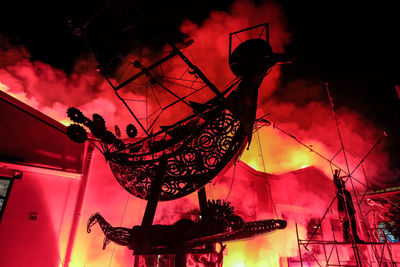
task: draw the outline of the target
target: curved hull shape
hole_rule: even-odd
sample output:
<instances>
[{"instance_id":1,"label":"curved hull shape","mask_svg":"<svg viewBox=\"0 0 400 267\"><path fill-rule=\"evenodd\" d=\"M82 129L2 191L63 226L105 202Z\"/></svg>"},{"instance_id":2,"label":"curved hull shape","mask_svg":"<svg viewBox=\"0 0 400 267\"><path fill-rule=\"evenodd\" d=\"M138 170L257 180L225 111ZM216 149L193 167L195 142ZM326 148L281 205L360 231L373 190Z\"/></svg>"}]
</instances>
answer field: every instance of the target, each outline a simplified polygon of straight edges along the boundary
<instances>
[{"instance_id":1,"label":"curved hull shape","mask_svg":"<svg viewBox=\"0 0 400 267\"><path fill-rule=\"evenodd\" d=\"M142 146L140 150L133 153L126 149L122 154L127 159L121 164L121 158L113 161L113 156L120 158L121 154L112 155L109 159L112 172L122 187L135 196L148 200L150 192L150 186L157 179L162 179L161 194L159 200L163 201L176 199L187 195L201 188L215 177L227 166L237 158L246 144L248 139L251 135L255 119L258 86L248 81L241 81L237 89L226 98L216 99L212 105L203 104L206 108L185 121L186 128L190 128L187 133L181 133L180 137L174 132L176 138L168 138L164 136L181 129L172 129L163 132L153 139L140 142L135 146Z\"/></svg>"},{"instance_id":2,"label":"curved hull shape","mask_svg":"<svg viewBox=\"0 0 400 267\"><path fill-rule=\"evenodd\" d=\"M90 129L93 135L99 142L99 148L109 163L112 171L120 185L131 194L144 200L165 201L180 198L200 189L214 178L225 168L237 159L245 145L250 142L255 120L259 86L271 67L277 62L268 43L261 39L250 39L237 47L230 56L230 66L239 79L239 85L236 81L221 93L179 50L175 49L193 71L192 75L198 75L208 87L218 96L204 104L183 101L194 110L192 114L170 126L160 126L161 131L149 134L139 122L147 137L137 140L121 140L106 128L104 119L99 114L93 114L93 121L87 118L78 110L71 107L68 111L69 116L76 124L68 126L68 136L75 142L83 142L88 139L84 126ZM134 125L127 125L127 135L134 139L138 133ZM167 87L154 79L161 87L168 91ZM226 98L225 93L231 91Z\"/></svg>"}]
</instances>

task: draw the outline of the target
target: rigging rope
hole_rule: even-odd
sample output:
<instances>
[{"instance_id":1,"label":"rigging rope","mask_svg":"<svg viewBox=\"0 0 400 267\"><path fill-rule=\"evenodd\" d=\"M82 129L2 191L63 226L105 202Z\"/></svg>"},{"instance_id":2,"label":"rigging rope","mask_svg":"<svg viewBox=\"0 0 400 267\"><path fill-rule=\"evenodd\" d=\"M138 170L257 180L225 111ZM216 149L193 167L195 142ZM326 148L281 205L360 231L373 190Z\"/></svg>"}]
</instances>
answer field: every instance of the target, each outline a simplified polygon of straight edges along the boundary
<instances>
[{"instance_id":1,"label":"rigging rope","mask_svg":"<svg viewBox=\"0 0 400 267\"><path fill-rule=\"evenodd\" d=\"M262 150L261 141L259 134L259 131L256 132L257 136L257 137L259 148L261 159L263 166L264 172L268 177L267 173L264 158ZM274 212L276 217L279 218L279 216L277 212L275 203L273 199L272 194L271 187L269 183L268 179L267 177L266 181L268 188L269 193L273 207Z\"/></svg>"},{"instance_id":2,"label":"rigging rope","mask_svg":"<svg viewBox=\"0 0 400 267\"><path fill-rule=\"evenodd\" d=\"M235 159L233 172L232 179L229 191L227 197L226 196L225 201L227 201L231 193L232 189L235 176L236 168L236 164L238 160L239 162L240 158L240 156L236 161Z\"/></svg>"},{"instance_id":3,"label":"rigging rope","mask_svg":"<svg viewBox=\"0 0 400 267\"><path fill-rule=\"evenodd\" d=\"M124 220L127 208L130 197L130 194L128 194L124 209L123 213L119 226L120 227L122 226L123 220ZM112 262L116 247L116 243L113 243L113 248L110 259L109 264L108 266L110 267Z\"/></svg>"}]
</instances>

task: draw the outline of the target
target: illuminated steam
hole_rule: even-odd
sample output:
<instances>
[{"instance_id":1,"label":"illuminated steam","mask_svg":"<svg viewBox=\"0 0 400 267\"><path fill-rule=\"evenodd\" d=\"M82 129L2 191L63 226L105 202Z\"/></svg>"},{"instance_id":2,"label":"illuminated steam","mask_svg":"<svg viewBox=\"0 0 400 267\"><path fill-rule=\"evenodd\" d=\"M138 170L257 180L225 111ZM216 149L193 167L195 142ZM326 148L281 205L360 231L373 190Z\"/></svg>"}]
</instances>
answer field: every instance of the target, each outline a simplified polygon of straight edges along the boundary
<instances>
[{"instance_id":1,"label":"illuminated steam","mask_svg":"<svg viewBox=\"0 0 400 267\"><path fill-rule=\"evenodd\" d=\"M95 61L91 58L82 58L76 62L74 70L68 75L62 71L42 62L30 60L29 53L22 47L12 46L5 41L0 48L0 90L4 91L62 123L67 123L66 109L71 106L79 108L87 115L99 112L106 120L110 130L117 123L122 129L133 120L101 75L95 71ZM266 22L270 24L270 43L275 52L282 53L290 40L290 34L286 29L285 16L279 6L271 2L257 6L247 1L237 1L228 12L214 12L199 26L187 20L182 23L181 30L196 41L188 50L188 56L220 89L234 78L228 66L228 43L229 33L244 28ZM331 159L340 148L335 122L329 107L329 101L315 101L312 97L326 94L317 81L294 81L282 87L280 80L282 67L276 66L263 82L259 94L259 116L272 112L267 119L276 122L279 127L327 157ZM331 177L331 168L327 162L297 143L293 138L280 132L271 125L262 129L254 136L249 150L240 159L257 170L270 173L283 173L314 165L322 170L327 176ZM228 246L224 266L276 266L280 257L297 256L296 236L294 234L294 221L306 222L306 216L302 218L289 218L288 229L249 241L233 243ZM383 133L349 107L336 110L345 147L353 154L348 157L350 169L354 168ZM390 182L396 177L393 170L389 170L388 156L385 152L384 140L365 161L365 172L370 181L379 184ZM183 214L196 207L196 196L185 199L160 205L155 219L156 223L173 223ZM118 186L108 169L108 165L104 164L95 171L95 178L102 181L101 185L107 188L109 185ZM123 225L129 227L131 223L138 224L143 212L144 202L133 204L133 200L128 200L129 207L136 210L135 214L129 214L130 218L137 218L124 221ZM85 201L96 203L103 203L106 211L123 204L100 198L102 194L100 186L95 186L99 191L98 196L92 195ZM121 251L115 260L122 262L131 262L131 255ZM307 204L310 196L301 192L292 192L299 198L299 203ZM346 169L343 156L338 155L335 161L341 168ZM231 184L227 182L223 188L218 189L225 197ZM249 198L242 204L247 207L257 204L254 199ZM283 99L276 96L277 89L281 95L287 90L292 95ZM145 105L137 103L135 111L144 114ZM325 206L315 206L315 214L324 214ZM144 99L144 95L139 92L131 94L133 99ZM96 262L93 254L84 260ZM365 175L358 171L354 174L361 179ZM300 232L304 234L305 230L301 227ZM78 244L78 249L86 246ZM120 196L117 200L125 201ZM273 213L265 216L274 217ZM287 240L284 245L280 240ZM114 219L113 224L120 222Z\"/></svg>"}]
</instances>

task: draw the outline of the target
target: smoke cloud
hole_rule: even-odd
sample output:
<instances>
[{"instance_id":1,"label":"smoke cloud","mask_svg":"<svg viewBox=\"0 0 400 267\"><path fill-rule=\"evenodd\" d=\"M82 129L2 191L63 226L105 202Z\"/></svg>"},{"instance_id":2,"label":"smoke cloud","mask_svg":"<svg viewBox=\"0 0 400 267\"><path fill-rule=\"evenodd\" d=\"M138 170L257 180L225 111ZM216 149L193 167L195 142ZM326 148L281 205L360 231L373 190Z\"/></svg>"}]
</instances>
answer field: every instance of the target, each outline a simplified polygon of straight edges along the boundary
<instances>
[{"instance_id":1,"label":"smoke cloud","mask_svg":"<svg viewBox=\"0 0 400 267\"><path fill-rule=\"evenodd\" d=\"M284 134L272 125L261 129L255 135L249 150L245 152L241 159L257 170L270 173L282 173L314 165L331 178L331 167L326 161L298 143L293 136L331 160L341 147L334 119L329 107L328 99L324 99L324 92L318 81L295 80L285 84L281 83L282 67L276 65L260 87L258 116L272 112L268 119L275 122L278 127L291 135ZM30 60L29 52L25 48L11 45L3 40L0 49L0 90L5 91L20 100L61 122L67 124L66 109L71 106L79 107L87 116L93 113L101 114L106 120L109 128L116 124L123 128L133 120L100 74L95 71L95 61L90 57L84 56L77 61L71 75L42 62ZM290 34L287 29L285 16L277 3L269 2L257 5L247 1L237 1L228 12L211 12L209 17L200 26L186 19L181 26L181 31L195 40L194 44L187 49L187 55L206 75L217 87L221 88L234 78L228 66L228 47L229 33L251 26L269 22L271 46L275 52L283 53L285 47L290 41ZM228 247L229 256L224 266L263 266L275 266L280 256L297 256L296 247L277 248L276 244L283 239L287 240L286 244L295 244L294 223L300 218L289 218L288 230L280 231L266 237L254 239L248 243L235 243ZM354 169L382 135L381 131L349 107L340 109L336 111L350 169ZM400 172L390 169L384 141L368 156L363 165L364 169L359 168L353 175L364 182L365 172L370 182L379 185L394 181ZM196 205L196 198L192 197L159 206L156 223L174 223L182 214L190 212ZM347 165L341 152L333 160L341 168L347 171ZM141 91L128 93L133 99L144 99L145 95ZM135 110L141 115L145 114L145 105L138 103ZM308 195L297 194L300 203L307 205ZM225 196L229 191L229 182L218 191ZM244 209L258 204L254 199L244 204ZM241 262L245 256L253 259L252 264ZM316 207L316 213L321 214L325 207ZM248 218L247 212L236 209ZM304 234L305 230L301 227L300 232ZM109 179L110 184L116 182Z\"/></svg>"}]
</instances>

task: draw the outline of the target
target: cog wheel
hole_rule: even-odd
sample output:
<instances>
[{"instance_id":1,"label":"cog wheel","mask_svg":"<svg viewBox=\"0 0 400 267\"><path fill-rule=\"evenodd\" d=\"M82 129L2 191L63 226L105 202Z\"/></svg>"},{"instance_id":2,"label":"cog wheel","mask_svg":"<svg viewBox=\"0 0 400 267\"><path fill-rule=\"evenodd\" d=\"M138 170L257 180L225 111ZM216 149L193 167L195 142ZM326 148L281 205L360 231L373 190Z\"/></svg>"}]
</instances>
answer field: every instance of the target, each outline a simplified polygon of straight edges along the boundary
<instances>
[{"instance_id":1,"label":"cog wheel","mask_svg":"<svg viewBox=\"0 0 400 267\"><path fill-rule=\"evenodd\" d=\"M88 138L87 134L84 128L81 126L77 124L73 124L67 127L67 134L70 139L74 142L79 143L84 143Z\"/></svg>"},{"instance_id":2,"label":"cog wheel","mask_svg":"<svg viewBox=\"0 0 400 267\"><path fill-rule=\"evenodd\" d=\"M136 137L138 133L137 129L133 124L129 124L128 126L127 124L126 130L128 137L133 138L135 138Z\"/></svg>"},{"instance_id":3,"label":"cog wheel","mask_svg":"<svg viewBox=\"0 0 400 267\"><path fill-rule=\"evenodd\" d=\"M67 114L68 116L73 122L78 123L82 123L87 119L80 110L74 107L70 107L69 109L68 107Z\"/></svg>"},{"instance_id":4,"label":"cog wheel","mask_svg":"<svg viewBox=\"0 0 400 267\"><path fill-rule=\"evenodd\" d=\"M101 141L107 144L114 144L114 143L116 140L117 139L114 134L110 131L106 130L104 134L101 139Z\"/></svg>"}]
</instances>

